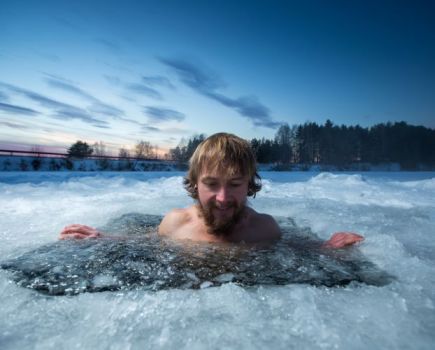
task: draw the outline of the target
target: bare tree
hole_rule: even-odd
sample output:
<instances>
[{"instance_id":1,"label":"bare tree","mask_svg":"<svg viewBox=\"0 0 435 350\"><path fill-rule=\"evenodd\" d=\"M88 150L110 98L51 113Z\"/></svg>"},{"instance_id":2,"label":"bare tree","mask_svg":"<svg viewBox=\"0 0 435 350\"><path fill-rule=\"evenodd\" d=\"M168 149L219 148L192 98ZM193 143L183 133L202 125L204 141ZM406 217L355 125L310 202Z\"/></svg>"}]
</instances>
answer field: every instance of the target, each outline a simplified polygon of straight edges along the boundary
<instances>
[{"instance_id":1,"label":"bare tree","mask_svg":"<svg viewBox=\"0 0 435 350\"><path fill-rule=\"evenodd\" d=\"M43 148L42 147L38 145L33 145L35 146L32 146L30 151L33 153L36 153L38 158L40 157L40 153L43 152Z\"/></svg>"},{"instance_id":2,"label":"bare tree","mask_svg":"<svg viewBox=\"0 0 435 350\"><path fill-rule=\"evenodd\" d=\"M101 141L97 142L95 142L92 147L94 156L101 157L107 156L107 149L105 144Z\"/></svg>"},{"instance_id":3,"label":"bare tree","mask_svg":"<svg viewBox=\"0 0 435 350\"><path fill-rule=\"evenodd\" d=\"M100 142L95 142L92 147L94 154L94 156L99 157L99 159L97 159L97 163L101 171L102 170L107 170L110 166L111 165L110 161L106 158L105 158L108 154L106 146L102 141L98 141Z\"/></svg>"},{"instance_id":4,"label":"bare tree","mask_svg":"<svg viewBox=\"0 0 435 350\"><path fill-rule=\"evenodd\" d=\"M118 157L121 159L128 159L130 157L130 153L128 149L122 147L122 148L119 149Z\"/></svg>"},{"instance_id":5,"label":"bare tree","mask_svg":"<svg viewBox=\"0 0 435 350\"><path fill-rule=\"evenodd\" d=\"M130 151L127 149L122 147L122 148L119 149L118 157L119 159L118 166L118 170L133 170L137 161L134 163L130 160L131 154L130 156Z\"/></svg>"},{"instance_id":6,"label":"bare tree","mask_svg":"<svg viewBox=\"0 0 435 350\"><path fill-rule=\"evenodd\" d=\"M153 155L153 151L154 147L153 147L150 142L141 140L135 146L135 157L139 159L152 158L154 154Z\"/></svg>"},{"instance_id":7,"label":"bare tree","mask_svg":"<svg viewBox=\"0 0 435 350\"><path fill-rule=\"evenodd\" d=\"M154 153L153 155L155 159L158 159L159 157L159 149L158 145L154 145L153 147Z\"/></svg>"}]
</instances>

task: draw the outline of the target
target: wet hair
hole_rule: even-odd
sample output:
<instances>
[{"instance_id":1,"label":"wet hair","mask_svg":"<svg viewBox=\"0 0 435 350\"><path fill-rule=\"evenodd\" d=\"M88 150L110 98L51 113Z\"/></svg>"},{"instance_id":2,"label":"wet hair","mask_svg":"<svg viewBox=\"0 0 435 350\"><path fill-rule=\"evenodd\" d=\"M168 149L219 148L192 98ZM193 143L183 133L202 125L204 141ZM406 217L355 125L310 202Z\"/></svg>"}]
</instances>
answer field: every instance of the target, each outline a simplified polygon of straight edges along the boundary
<instances>
[{"instance_id":1,"label":"wet hair","mask_svg":"<svg viewBox=\"0 0 435 350\"><path fill-rule=\"evenodd\" d=\"M228 176L240 175L249 177L248 190L247 195L255 197L256 193L261 190L261 179L257 172L256 162L254 154L250 145L247 141L235 135L227 133L216 133L207 138L199 144L189 161L189 169L184 181L184 186L192 198L198 199L197 185L200 174L206 169L210 172L217 172L222 173Z\"/></svg>"}]
</instances>

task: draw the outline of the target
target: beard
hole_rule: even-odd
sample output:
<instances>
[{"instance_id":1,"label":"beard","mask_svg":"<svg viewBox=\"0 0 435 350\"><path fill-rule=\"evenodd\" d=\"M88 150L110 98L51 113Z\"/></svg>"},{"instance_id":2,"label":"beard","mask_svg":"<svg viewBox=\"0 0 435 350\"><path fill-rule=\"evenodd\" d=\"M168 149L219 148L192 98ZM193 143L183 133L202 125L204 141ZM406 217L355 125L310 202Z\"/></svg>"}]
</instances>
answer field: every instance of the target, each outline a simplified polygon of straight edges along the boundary
<instances>
[{"instance_id":1,"label":"beard","mask_svg":"<svg viewBox=\"0 0 435 350\"><path fill-rule=\"evenodd\" d=\"M230 203L225 207L234 211L231 216L224 218L219 218L213 214L213 210L219 210L214 201L207 205L203 205L197 200L197 207L199 211L199 215L203 218L206 225L208 229L208 233L218 236L228 236L242 217L243 212L245 208L245 203L238 204L235 202Z\"/></svg>"}]
</instances>

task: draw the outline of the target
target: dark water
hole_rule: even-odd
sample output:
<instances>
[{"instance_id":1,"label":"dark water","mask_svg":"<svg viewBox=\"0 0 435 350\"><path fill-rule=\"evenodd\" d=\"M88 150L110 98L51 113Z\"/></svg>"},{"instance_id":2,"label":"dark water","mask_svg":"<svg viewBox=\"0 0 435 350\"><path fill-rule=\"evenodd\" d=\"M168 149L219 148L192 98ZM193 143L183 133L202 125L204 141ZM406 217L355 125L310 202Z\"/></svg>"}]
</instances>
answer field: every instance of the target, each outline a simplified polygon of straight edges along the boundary
<instances>
[{"instance_id":1,"label":"dark water","mask_svg":"<svg viewBox=\"0 0 435 350\"><path fill-rule=\"evenodd\" d=\"M283 240L267 246L256 246L241 244L218 244L175 242L159 238L155 232L162 217L137 214L127 214L108 223L103 230L122 237L118 239L106 239L59 241L41 247L10 260L1 262L1 268L9 271L9 277L20 286L33 289L51 295L68 295L87 292L113 291L138 289L155 291L172 288L200 288L219 285L230 282L244 286L265 285L281 285L293 283L305 283L317 286L342 286L355 282L381 286L390 282L393 278L362 256L356 248L341 250L325 250L320 248L320 243L308 229L298 228L291 219L281 218L279 223L285 233Z\"/></svg>"}]
</instances>

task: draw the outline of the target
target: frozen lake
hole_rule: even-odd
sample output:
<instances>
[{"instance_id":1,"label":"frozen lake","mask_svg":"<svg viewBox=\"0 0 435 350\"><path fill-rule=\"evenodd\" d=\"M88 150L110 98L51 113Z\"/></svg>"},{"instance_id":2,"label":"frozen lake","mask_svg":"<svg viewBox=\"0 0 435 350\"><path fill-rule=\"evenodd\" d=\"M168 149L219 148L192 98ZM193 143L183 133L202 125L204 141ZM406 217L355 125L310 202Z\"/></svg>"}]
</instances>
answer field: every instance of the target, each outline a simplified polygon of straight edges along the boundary
<instances>
[{"instance_id":1,"label":"frozen lake","mask_svg":"<svg viewBox=\"0 0 435 350\"><path fill-rule=\"evenodd\" d=\"M338 349L408 349L432 349L435 339L435 173L389 173L371 172L356 174L311 173L307 172L280 173L266 172L262 174L263 188L249 204L256 209L279 218L292 218L298 226L310 228L319 238L326 239L335 231L350 230L364 235L367 239L358 248L365 257L396 278L392 283L382 286L353 283L345 287L317 287L305 284L242 287L232 283L205 289L171 289L156 291L141 290L79 294L74 296L48 296L12 283L7 272L0 270L0 349L96 348L101 349L185 348L192 349ZM45 244L55 242L62 227L71 223L82 223L103 228L110 219L134 212L160 216L174 207L183 207L192 203L182 187L182 173L86 173L2 172L0 176L0 260L11 259Z\"/></svg>"}]
</instances>

